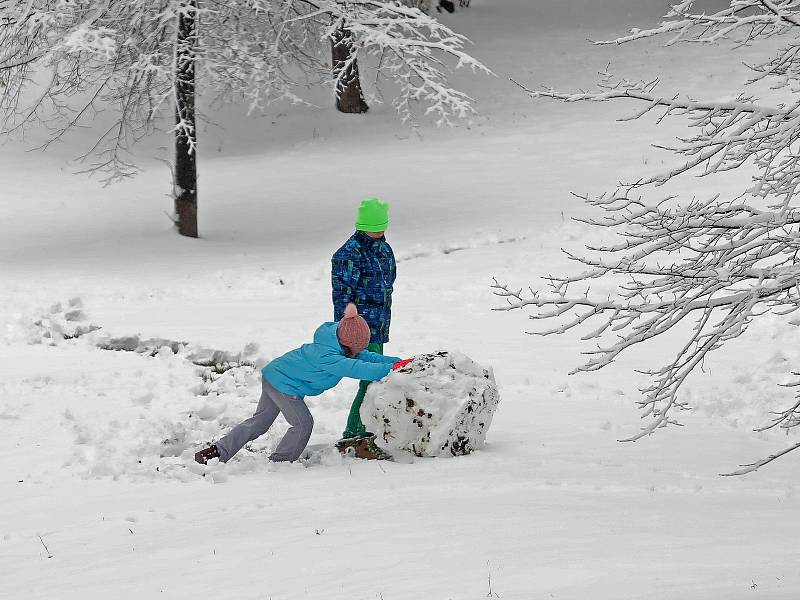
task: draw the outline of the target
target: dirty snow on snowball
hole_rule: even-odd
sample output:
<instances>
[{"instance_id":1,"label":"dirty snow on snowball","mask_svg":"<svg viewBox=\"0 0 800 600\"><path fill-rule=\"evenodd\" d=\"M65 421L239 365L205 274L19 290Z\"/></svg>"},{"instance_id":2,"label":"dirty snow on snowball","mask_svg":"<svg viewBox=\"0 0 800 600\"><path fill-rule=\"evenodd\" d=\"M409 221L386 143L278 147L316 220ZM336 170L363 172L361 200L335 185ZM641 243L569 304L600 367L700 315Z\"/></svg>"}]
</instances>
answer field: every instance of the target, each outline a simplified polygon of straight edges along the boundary
<instances>
[{"instance_id":1,"label":"dirty snow on snowball","mask_svg":"<svg viewBox=\"0 0 800 600\"><path fill-rule=\"evenodd\" d=\"M460 456L482 448L500 398L492 372L461 353L439 352L417 356L412 363L390 374L384 379L369 386L361 410L363 422L391 452L404 451L419 456Z\"/></svg>"}]
</instances>

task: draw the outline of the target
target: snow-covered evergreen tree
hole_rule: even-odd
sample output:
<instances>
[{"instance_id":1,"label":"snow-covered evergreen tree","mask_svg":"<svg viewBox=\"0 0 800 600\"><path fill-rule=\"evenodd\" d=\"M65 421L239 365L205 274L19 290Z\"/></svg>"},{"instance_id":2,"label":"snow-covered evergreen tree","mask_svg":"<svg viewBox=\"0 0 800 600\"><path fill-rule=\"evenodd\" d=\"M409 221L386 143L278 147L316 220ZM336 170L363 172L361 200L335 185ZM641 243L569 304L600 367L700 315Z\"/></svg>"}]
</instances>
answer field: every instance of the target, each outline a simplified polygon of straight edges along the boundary
<instances>
[{"instance_id":1,"label":"snow-covered evergreen tree","mask_svg":"<svg viewBox=\"0 0 800 600\"><path fill-rule=\"evenodd\" d=\"M530 308L534 319L548 323L538 334L556 334L594 323L583 339L599 341L588 362L576 370L593 371L609 365L620 354L688 322L694 325L672 361L649 373L653 378L640 403L651 423L629 439L635 440L675 422L675 410L687 407L679 394L682 385L711 352L740 336L754 319L769 312L783 316L800 309L800 205L797 198L800 170L797 141L800 136L800 58L797 51L800 37L800 3L795 0L732 0L725 10L704 11L698 2L687 0L674 3L659 28L631 30L630 35L599 44L622 44L656 36L669 36L668 45L683 42L702 44L730 41L738 48L762 38L786 36L786 46L760 64L751 65L752 83L765 80L787 101L768 106L745 92L733 93L730 101L698 100L656 92L656 82L619 81L606 74L597 92L528 91L533 98L548 98L570 102L619 100L640 105L631 120L658 111L662 117L684 117L695 131L667 148L683 160L674 168L621 183L617 189L585 200L604 214L584 221L594 226L611 229L621 236L618 243L587 247L593 255L568 255L584 267L576 276L548 276L548 289L525 293L496 282L493 290L508 302L501 310ZM657 187L685 174L703 175L755 167L751 185L734 196L715 195L709 198L685 198L656 194ZM790 430L800 425L800 393L795 403L763 426ZM737 474L754 470L798 447L797 443L780 452L742 467ZM611 297L593 291L599 282L617 288Z\"/></svg>"},{"instance_id":2,"label":"snow-covered evergreen tree","mask_svg":"<svg viewBox=\"0 0 800 600\"><path fill-rule=\"evenodd\" d=\"M301 92L308 84L323 83L331 78L327 55L331 42L343 28L354 35L349 57L335 66L336 85L360 54L379 56L378 69L400 86L395 104L402 117L408 120L417 105L442 124L472 111L470 98L447 85L446 57L451 57L456 65L487 70L463 50L467 40L418 10L384 0L248 0L225 2L210 0L131 0L123 3L100 0L6 0L0 3L0 116L5 134L44 124L51 133L45 145L61 139L74 128L88 125L102 112L112 109L115 116L81 158L89 161L88 171L104 173L109 183L137 172L129 153L132 146L156 127L162 114L176 114L176 178L175 182L176 218L180 233L196 237L196 169L194 155L197 139L194 115L194 92L210 94L217 100L243 99L251 111L261 110L276 100L302 101Z\"/></svg>"}]
</instances>

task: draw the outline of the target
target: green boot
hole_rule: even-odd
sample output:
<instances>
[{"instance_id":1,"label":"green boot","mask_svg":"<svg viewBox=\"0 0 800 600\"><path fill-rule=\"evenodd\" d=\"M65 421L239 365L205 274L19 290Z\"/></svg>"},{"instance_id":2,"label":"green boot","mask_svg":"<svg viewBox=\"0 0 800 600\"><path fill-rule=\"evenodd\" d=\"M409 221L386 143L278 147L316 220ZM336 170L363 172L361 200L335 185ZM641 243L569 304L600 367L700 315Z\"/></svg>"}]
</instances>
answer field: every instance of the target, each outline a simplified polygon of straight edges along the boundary
<instances>
[{"instance_id":1,"label":"green boot","mask_svg":"<svg viewBox=\"0 0 800 600\"><path fill-rule=\"evenodd\" d=\"M342 440L353 438L358 438L366 436L368 432L362 422L360 414L360 409L370 381L360 381L358 391L351 406L346 427L342 435ZM383 354L383 344L371 343L367 347L368 351Z\"/></svg>"}]
</instances>

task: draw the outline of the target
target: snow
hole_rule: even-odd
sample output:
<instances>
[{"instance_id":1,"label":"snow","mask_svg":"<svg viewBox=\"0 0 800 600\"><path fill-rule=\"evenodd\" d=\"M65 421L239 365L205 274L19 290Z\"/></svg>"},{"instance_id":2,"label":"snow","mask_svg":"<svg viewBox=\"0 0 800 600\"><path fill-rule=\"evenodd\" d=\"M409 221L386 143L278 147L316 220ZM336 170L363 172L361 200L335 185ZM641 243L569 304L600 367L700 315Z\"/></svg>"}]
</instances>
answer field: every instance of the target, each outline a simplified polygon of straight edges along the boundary
<instances>
[{"instance_id":1,"label":"snow","mask_svg":"<svg viewBox=\"0 0 800 600\"><path fill-rule=\"evenodd\" d=\"M457 73L454 80L477 101L479 115L457 130L408 130L396 123L390 106L374 106L365 118L336 115L323 97L317 107L284 107L264 118L245 120L227 106L200 136L200 240L180 239L169 227L169 170L149 157L167 138L154 138L138 150L142 175L108 189L73 173L81 167L65 162L85 148L93 132L83 131L44 154L5 144L0 209L0 427L5 441L0 473L0 598L305 598L346 599L483 598L490 592L502 598L692 599L795 598L800 583L795 454L744 478L721 478L717 474L786 446L782 435L751 430L794 395L785 384L800 355L790 316L759 319L745 336L718 353L689 384L691 411L681 415L685 428L670 427L632 445L616 442L642 426L635 404L643 377L633 373L674 354L670 337L596 373L566 376L587 348L574 334L545 339L522 334L533 326L522 314L493 312L492 277L524 287L551 272L573 268L558 248L576 249L594 233L568 219L587 210L570 192L598 192L625 178L663 166L667 155L648 146L680 133L676 123L617 123L627 107L533 102L506 78L534 87L588 88L611 59L614 72L631 77L660 75L664 86L724 98L743 73L742 59L761 50L747 47L733 61L725 48L634 46L592 48L584 39L605 39L659 21L663 3L623 0L532 3L528 0L473 1L469 9L439 16L476 43L472 50L498 77ZM358 200L375 195L392 203L389 239L400 259L389 353L402 357L450 348L493 368L502 399L482 450L462 457L393 463L358 461L324 451L307 465L271 465L265 458L285 430L284 421L225 466L194 467L186 455L252 412L258 398L258 366L305 341L330 312L328 256L349 234ZM309 402L315 421L313 447L328 446L340 436L356 383L346 382ZM190 348L241 355L254 364L216 375L192 362ZM176 354L167 343L147 352L104 351L103 340L126 337L187 343ZM734 173L719 179L686 180L677 191L738 190L747 176ZM42 321L51 333L88 323L101 329L73 339L43 336ZM83 318L65 318L76 298Z\"/></svg>"},{"instance_id":2,"label":"snow","mask_svg":"<svg viewBox=\"0 0 800 600\"><path fill-rule=\"evenodd\" d=\"M101 54L106 61L114 57L117 51L116 43L113 37L113 32L105 28L90 28L87 24L82 24L71 33L64 38L63 45L66 50L73 53L88 52L94 54Z\"/></svg>"}]
</instances>

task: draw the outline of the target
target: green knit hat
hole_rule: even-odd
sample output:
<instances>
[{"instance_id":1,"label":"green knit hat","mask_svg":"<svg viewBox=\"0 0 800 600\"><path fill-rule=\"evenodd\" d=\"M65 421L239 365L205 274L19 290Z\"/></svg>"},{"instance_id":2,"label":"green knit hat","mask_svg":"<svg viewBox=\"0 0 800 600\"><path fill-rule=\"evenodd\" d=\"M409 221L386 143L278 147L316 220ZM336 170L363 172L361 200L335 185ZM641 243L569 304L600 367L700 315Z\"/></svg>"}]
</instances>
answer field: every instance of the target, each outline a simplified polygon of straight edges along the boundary
<instances>
[{"instance_id":1,"label":"green knit hat","mask_svg":"<svg viewBox=\"0 0 800 600\"><path fill-rule=\"evenodd\" d=\"M356 223L356 230L368 232L382 232L386 230L388 226L388 214L389 204L376 198L370 198L363 201L359 208Z\"/></svg>"}]
</instances>

